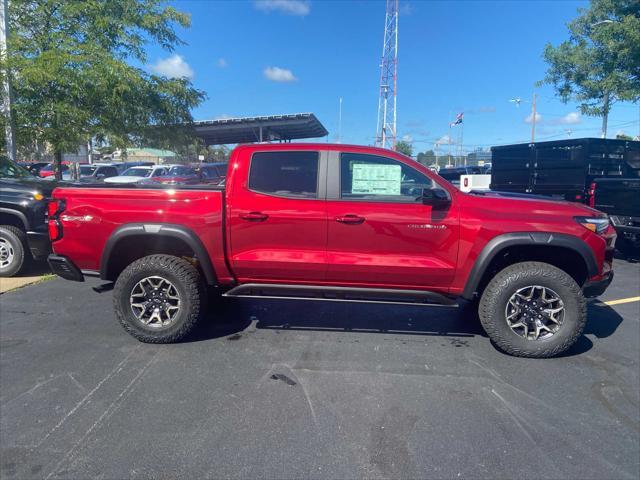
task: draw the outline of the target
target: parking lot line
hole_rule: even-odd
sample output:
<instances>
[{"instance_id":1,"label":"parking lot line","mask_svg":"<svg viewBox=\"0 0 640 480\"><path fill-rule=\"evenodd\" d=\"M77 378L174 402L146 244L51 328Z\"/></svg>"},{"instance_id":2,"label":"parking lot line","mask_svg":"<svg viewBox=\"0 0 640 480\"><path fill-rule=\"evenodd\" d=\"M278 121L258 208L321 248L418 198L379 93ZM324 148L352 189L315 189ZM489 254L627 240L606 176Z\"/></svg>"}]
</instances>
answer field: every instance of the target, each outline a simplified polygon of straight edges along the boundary
<instances>
[{"instance_id":1,"label":"parking lot line","mask_svg":"<svg viewBox=\"0 0 640 480\"><path fill-rule=\"evenodd\" d=\"M640 301L640 296L635 296L637 297L631 297L603 302L605 304L610 306L615 305L634 302Z\"/></svg>"}]
</instances>

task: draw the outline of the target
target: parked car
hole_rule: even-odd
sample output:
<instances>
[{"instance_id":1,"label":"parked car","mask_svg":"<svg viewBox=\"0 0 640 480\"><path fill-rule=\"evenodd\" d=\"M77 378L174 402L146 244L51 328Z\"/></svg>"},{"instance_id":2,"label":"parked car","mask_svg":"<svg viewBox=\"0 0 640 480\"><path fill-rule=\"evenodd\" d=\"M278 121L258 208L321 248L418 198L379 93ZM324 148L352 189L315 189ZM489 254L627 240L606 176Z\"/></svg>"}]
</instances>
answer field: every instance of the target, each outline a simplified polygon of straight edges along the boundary
<instances>
[{"instance_id":1,"label":"parked car","mask_svg":"<svg viewBox=\"0 0 640 480\"><path fill-rule=\"evenodd\" d=\"M51 251L45 216L47 211L47 203L56 184L36 177L25 169L14 163L4 156L0 156L0 277L8 277L18 274L33 259L44 259Z\"/></svg>"},{"instance_id":2,"label":"parked car","mask_svg":"<svg viewBox=\"0 0 640 480\"><path fill-rule=\"evenodd\" d=\"M166 175L152 178L153 181L162 183L163 184L193 184L200 183L200 177L194 168L182 165L169 165L167 169Z\"/></svg>"},{"instance_id":3,"label":"parked car","mask_svg":"<svg viewBox=\"0 0 640 480\"><path fill-rule=\"evenodd\" d=\"M54 177L54 167L52 163L50 163L43 167L39 170L38 174L41 178ZM61 164L61 172L64 178L65 174L68 178L70 176L69 167L70 169L68 161Z\"/></svg>"},{"instance_id":4,"label":"parked car","mask_svg":"<svg viewBox=\"0 0 640 480\"><path fill-rule=\"evenodd\" d=\"M56 189L49 210L49 229L55 253L48 258L52 269L63 278L80 281L90 274L114 283L115 314L126 331L142 342L165 343L183 340L203 316L207 293L223 291L227 297L256 297L455 305L456 299L479 300L479 316L486 333L502 350L516 356L547 357L565 352L580 337L586 322L586 298L602 294L611 281L615 232L606 215L585 205L516 195L491 193L465 194L423 166L392 150L347 145L282 143L238 146L232 153L225 188L208 185L164 188L152 185L135 188L64 187Z\"/></svg>"},{"instance_id":5,"label":"parked car","mask_svg":"<svg viewBox=\"0 0 640 480\"><path fill-rule=\"evenodd\" d=\"M48 162L18 162L18 166L19 165L34 175L38 177L40 170L49 164Z\"/></svg>"},{"instance_id":6,"label":"parked car","mask_svg":"<svg viewBox=\"0 0 640 480\"><path fill-rule=\"evenodd\" d=\"M219 162L214 163L203 163L199 168L200 177L203 183L218 184L223 181L226 176L228 165L227 163Z\"/></svg>"},{"instance_id":7,"label":"parked car","mask_svg":"<svg viewBox=\"0 0 640 480\"><path fill-rule=\"evenodd\" d=\"M640 178L625 178L621 179L611 178L599 178L594 180L589 191L589 205L599 210L609 214L612 223L617 232L616 248L626 256L636 258L640 257Z\"/></svg>"},{"instance_id":8,"label":"parked car","mask_svg":"<svg viewBox=\"0 0 640 480\"><path fill-rule=\"evenodd\" d=\"M92 182L104 180L104 179L114 177L119 175L119 173L116 165L110 164L89 164L80 166L80 181L90 181Z\"/></svg>"},{"instance_id":9,"label":"parked car","mask_svg":"<svg viewBox=\"0 0 640 480\"><path fill-rule=\"evenodd\" d=\"M545 195L565 200L589 203L589 187L598 178L640 178L640 142L612 139L582 138L500 146L492 147L492 190Z\"/></svg>"},{"instance_id":10,"label":"parked car","mask_svg":"<svg viewBox=\"0 0 640 480\"><path fill-rule=\"evenodd\" d=\"M461 186L460 185L460 177L463 175L478 175L484 173L482 167L476 166L461 166L463 167L441 168L438 172L439 175L446 180L457 187Z\"/></svg>"},{"instance_id":11,"label":"parked car","mask_svg":"<svg viewBox=\"0 0 640 480\"><path fill-rule=\"evenodd\" d=\"M158 178L166 176L168 171L168 167L155 165L153 166L138 166L126 169L121 175L108 178L104 180L105 183L124 184L131 184L138 183L145 180L157 180Z\"/></svg>"},{"instance_id":12,"label":"parked car","mask_svg":"<svg viewBox=\"0 0 640 480\"><path fill-rule=\"evenodd\" d=\"M130 168L144 166L152 166L157 165L153 162L147 161L130 161L128 162L115 162L112 164L116 165L121 175L125 170L126 170Z\"/></svg>"}]
</instances>

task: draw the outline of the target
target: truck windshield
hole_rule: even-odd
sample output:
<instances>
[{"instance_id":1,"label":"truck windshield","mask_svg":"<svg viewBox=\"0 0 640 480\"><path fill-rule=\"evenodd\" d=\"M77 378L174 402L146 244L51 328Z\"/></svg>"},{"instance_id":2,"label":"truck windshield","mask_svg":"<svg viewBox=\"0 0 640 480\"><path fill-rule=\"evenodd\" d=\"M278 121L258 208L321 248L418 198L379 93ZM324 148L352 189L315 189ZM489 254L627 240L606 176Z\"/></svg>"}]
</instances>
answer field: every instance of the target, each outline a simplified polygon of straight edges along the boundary
<instances>
[{"instance_id":1,"label":"truck windshield","mask_svg":"<svg viewBox=\"0 0 640 480\"><path fill-rule=\"evenodd\" d=\"M151 174L152 170L148 168L137 168L133 167L135 168L130 168L123 172L123 176L149 177Z\"/></svg>"},{"instance_id":2,"label":"truck windshield","mask_svg":"<svg viewBox=\"0 0 640 480\"><path fill-rule=\"evenodd\" d=\"M29 172L27 170L12 162L6 157L0 156L0 178L33 178L34 176Z\"/></svg>"},{"instance_id":3,"label":"truck windshield","mask_svg":"<svg viewBox=\"0 0 640 480\"><path fill-rule=\"evenodd\" d=\"M80 174L83 176L90 176L94 173L97 168L96 166L80 166Z\"/></svg>"}]
</instances>

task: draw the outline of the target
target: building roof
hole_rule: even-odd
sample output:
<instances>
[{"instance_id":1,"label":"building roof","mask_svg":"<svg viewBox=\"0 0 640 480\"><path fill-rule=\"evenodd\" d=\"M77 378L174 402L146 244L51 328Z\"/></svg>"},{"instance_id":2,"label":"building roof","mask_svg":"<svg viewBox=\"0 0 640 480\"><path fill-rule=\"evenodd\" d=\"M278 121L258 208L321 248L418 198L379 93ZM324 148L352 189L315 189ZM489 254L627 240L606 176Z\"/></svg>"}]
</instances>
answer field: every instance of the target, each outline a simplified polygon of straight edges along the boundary
<instances>
[{"instance_id":1,"label":"building roof","mask_svg":"<svg viewBox=\"0 0 640 480\"><path fill-rule=\"evenodd\" d=\"M177 155L173 151L153 148L127 148L127 155L143 155L161 157L174 157Z\"/></svg>"},{"instance_id":2,"label":"building roof","mask_svg":"<svg viewBox=\"0 0 640 480\"><path fill-rule=\"evenodd\" d=\"M312 113L251 117L231 118L197 121L193 123L197 135L204 140L206 145L214 145L261 142L265 141L301 139L306 138L319 138L327 135L328 131Z\"/></svg>"}]
</instances>

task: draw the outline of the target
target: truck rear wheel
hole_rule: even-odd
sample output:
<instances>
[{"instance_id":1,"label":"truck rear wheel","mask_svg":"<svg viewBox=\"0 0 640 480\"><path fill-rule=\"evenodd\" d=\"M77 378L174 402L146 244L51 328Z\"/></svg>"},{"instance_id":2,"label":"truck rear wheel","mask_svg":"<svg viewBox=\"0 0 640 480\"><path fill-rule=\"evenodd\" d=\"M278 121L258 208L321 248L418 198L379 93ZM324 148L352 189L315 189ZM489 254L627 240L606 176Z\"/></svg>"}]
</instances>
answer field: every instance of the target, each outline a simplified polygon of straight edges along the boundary
<instances>
[{"instance_id":1,"label":"truck rear wheel","mask_svg":"<svg viewBox=\"0 0 640 480\"><path fill-rule=\"evenodd\" d=\"M506 267L494 277L483 292L479 307L479 315L482 326L493 342L506 353L522 357L553 357L569 349L581 335L586 322L586 301L579 286L571 276L552 265L540 262L523 262Z\"/></svg>"},{"instance_id":2,"label":"truck rear wheel","mask_svg":"<svg viewBox=\"0 0 640 480\"><path fill-rule=\"evenodd\" d=\"M0 228L0 277L10 277L18 273L22 270L30 256L28 252L26 236L24 232L16 227L8 225L2 225Z\"/></svg>"},{"instance_id":3,"label":"truck rear wheel","mask_svg":"<svg viewBox=\"0 0 640 480\"><path fill-rule=\"evenodd\" d=\"M114 307L118 320L127 332L140 341L147 343L173 343L184 339L194 328L204 310L204 287L198 271L192 264L183 259L168 255L152 255L136 260L125 268L116 281L114 291Z\"/></svg>"}]
</instances>

